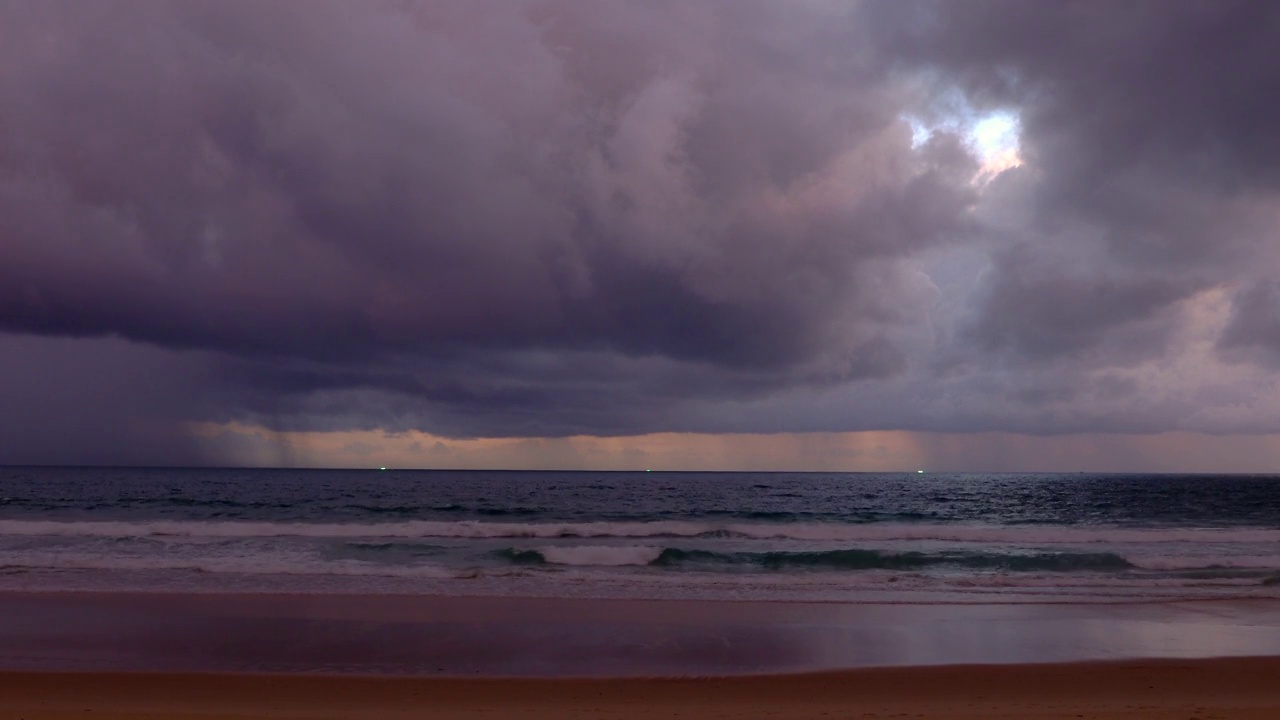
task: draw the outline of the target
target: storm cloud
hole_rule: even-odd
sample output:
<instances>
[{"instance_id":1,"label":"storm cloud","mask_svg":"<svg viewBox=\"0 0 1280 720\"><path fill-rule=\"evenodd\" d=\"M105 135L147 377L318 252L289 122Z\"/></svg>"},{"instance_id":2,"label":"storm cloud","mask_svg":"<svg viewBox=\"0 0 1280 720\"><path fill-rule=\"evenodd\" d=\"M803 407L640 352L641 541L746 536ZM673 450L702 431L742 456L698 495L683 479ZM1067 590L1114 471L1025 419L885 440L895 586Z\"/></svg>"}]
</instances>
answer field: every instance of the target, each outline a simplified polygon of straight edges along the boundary
<instances>
[{"instance_id":1,"label":"storm cloud","mask_svg":"<svg viewBox=\"0 0 1280 720\"><path fill-rule=\"evenodd\" d=\"M1273 130L1280 117L1280 104L1267 89L1280 83L1280 67L1271 50L1280 34L1280 10L1249 2L1133 2L1104 7L1070 2L1016 3L982 0L972 3L866 3L866 16L882 57L899 68L926 69L962 91L975 106L1013 109L1021 116L1023 168L1019 170L1021 216L1011 227L992 224L1010 239L992 255L997 268L978 333L990 344L1008 344L1031 355L1079 354L1117 334L1148 331L1140 321L1155 319L1201 291L1222 286L1241 292L1254 271L1270 272L1280 234L1280 139ZM1145 342L1153 355L1164 351L1159 342Z\"/></svg>"},{"instance_id":2,"label":"storm cloud","mask_svg":"<svg viewBox=\"0 0 1280 720\"><path fill-rule=\"evenodd\" d=\"M1280 430L1280 395L1269 373L1280 359L1280 311L1272 275L1280 263L1279 14L1266 3L774 2L287 2L118 0L110 3L0 1L0 394L30 417L58 375L121 389L99 402L50 406L0 461L76 430L60 417L76 412L104 440L87 457L191 456L176 428L186 423L252 423L279 430L420 430L448 437L822 430L1260 432ZM1017 119L1017 159L994 167L971 127L995 112Z\"/></svg>"}]
</instances>

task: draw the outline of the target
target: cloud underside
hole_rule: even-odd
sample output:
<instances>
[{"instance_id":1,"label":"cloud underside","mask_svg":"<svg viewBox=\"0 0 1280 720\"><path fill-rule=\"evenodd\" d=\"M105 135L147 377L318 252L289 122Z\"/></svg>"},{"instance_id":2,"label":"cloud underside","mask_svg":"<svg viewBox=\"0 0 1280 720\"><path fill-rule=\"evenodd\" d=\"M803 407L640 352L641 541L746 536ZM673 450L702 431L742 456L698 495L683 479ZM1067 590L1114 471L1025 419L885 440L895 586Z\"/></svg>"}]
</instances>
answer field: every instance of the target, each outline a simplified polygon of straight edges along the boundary
<instances>
[{"instance_id":1,"label":"cloud underside","mask_svg":"<svg viewBox=\"0 0 1280 720\"><path fill-rule=\"evenodd\" d=\"M422 431L441 437L620 435L654 432L788 432L874 430L1064 432L1280 431L1280 288L1273 276L1280 263L1279 9L1259 2L1089 4L1000 2L429 2L80 2L0 3L0 396L35 422L23 443L55 442L82 423L115 446L181 458L195 452L160 429L180 423L248 423L282 431ZM1017 158L988 159L965 125L996 112L1018 118Z\"/></svg>"}]
</instances>

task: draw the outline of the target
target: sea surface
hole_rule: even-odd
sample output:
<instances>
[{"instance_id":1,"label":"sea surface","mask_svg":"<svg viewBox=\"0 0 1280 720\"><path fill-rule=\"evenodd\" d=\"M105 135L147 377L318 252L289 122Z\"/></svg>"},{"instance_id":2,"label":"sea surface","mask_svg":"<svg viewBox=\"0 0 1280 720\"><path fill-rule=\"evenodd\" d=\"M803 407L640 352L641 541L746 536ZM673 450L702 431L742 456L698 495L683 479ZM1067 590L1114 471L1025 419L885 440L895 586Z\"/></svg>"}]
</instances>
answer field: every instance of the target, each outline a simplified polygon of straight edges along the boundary
<instances>
[{"instance_id":1,"label":"sea surface","mask_svg":"<svg viewBox=\"0 0 1280 720\"><path fill-rule=\"evenodd\" d=\"M440 595L909 603L1076 602L1098 603L1219 598L1280 598L1280 476L1200 475L861 473L663 473L200 469L0 468L0 590L425 594Z\"/></svg>"}]
</instances>

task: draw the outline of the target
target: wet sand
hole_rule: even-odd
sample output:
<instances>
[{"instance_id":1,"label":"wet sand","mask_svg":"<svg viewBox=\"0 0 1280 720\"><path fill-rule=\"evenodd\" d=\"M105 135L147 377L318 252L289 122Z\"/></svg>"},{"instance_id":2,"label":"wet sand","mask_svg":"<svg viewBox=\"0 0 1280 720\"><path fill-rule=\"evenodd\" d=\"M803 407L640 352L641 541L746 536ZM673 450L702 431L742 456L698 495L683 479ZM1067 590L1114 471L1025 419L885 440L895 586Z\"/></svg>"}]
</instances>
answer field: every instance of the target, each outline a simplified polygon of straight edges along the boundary
<instances>
[{"instance_id":1,"label":"wet sand","mask_svg":"<svg viewBox=\"0 0 1280 720\"><path fill-rule=\"evenodd\" d=\"M1148 720L1197 719L1270 720L1280 716L1280 657L1212 660L910 668L876 668L812 674L698 679L491 679L294 676L222 674L0 673L0 718L34 720L81 718L145 720L283 718L388 720L402 718L618 718L890 718L977 719L982 718Z\"/></svg>"},{"instance_id":2,"label":"wet sand","mask_svg":"<svg viewBox=\"0 0 1280 720\"><path fill-rule=\"evenodd\" d=\"M774 674L882 666L975 665L1167 658L1280 656L1280 603L1272 600L1117 605L1027 604L924 605L592 600L413 596L78 593L0 593L0 670L300 673L525 677Z\"/></svg>"},{"instance_id":3,"label":"wet sand","mask_svg":"<svg viewBox=\"0 0 1280 720\"><path fill-rule=\"evenodd\" d=\"M1280 716L1280 602L1249 601L1099 605L1045 604L834 604L522 599L412 596L65 593L0 593L0 720L308 718L798 718L1048 718L1274 720Z\"/></svg>"}]
</instances>

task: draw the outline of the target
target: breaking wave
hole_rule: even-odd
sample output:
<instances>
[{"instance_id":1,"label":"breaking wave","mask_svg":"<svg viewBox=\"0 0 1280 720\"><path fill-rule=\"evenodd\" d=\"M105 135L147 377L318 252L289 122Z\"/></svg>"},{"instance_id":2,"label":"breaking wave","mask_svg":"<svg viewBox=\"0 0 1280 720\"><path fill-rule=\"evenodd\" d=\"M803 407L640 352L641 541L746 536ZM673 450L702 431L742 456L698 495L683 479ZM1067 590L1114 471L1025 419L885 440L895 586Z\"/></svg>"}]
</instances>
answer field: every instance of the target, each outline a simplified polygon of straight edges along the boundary
<instances>
[{"instance_id":1,"label":"breaking wave","mask_svg":"<svg viewBox=\"0 0 1280 720\"><path fill-rule=\"evenodd\" d=\"M514 564L527 565L621 566L649 566L662 568L729 569L768 571L799 569L832 570L909 570L940 566L975 569L1052 572L1087 570L1126 570L1136 567L1120 555L1109 553L1033 553L1027 554L968 552L887 552L865 549L849 549L818 551L718 552L706 550L641 546L562 546L533 549L507 548L496 553Z\"/></svg>"}]
</instances>

